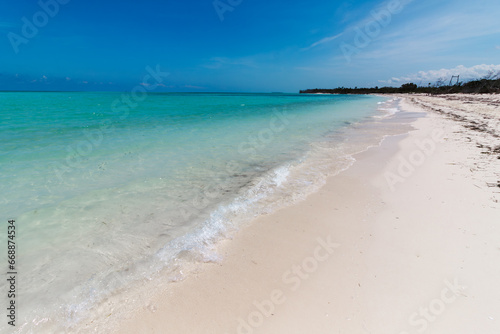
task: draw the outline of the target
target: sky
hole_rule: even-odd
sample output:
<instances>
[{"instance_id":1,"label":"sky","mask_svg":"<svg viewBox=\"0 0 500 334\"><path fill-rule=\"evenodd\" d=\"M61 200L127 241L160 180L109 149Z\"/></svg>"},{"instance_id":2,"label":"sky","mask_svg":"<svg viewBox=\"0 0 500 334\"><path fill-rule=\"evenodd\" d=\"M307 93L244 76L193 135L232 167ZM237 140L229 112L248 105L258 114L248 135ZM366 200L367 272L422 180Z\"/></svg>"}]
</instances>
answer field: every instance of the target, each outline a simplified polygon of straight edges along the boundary
<instances>
[{"instance_id":1,"label":"sky","mask_svg":"<svg viewBox=\"0 0 500 334\"><path fill-rule=\"evenodd\" d=\"M0 90L130 91L137 87L146 87L152 92L297 92L301 89L315 88L397 86L407 82L424 85L442 78L448 81L452 75L461 75L461 81L484 76L490 71L500 71L500 2L496 0L384 0L347 1L245 0L144 0L140 1L118 0L18 0L14 1L0 0Z\"/></svg>"}]
</instances>

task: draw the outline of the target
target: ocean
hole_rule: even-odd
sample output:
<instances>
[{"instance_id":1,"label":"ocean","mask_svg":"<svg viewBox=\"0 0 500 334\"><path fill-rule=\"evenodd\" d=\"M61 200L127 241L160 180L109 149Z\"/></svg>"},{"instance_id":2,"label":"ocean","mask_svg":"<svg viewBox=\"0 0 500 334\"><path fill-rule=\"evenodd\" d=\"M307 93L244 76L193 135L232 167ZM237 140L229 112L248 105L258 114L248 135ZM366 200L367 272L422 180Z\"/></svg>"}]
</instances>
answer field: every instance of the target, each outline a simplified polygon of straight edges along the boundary
<instances>
[{"instance_id":1,"label":"ocean","mask_svg":"<svg viewBox=\"0 0 500 334\"><path fill-rule=\"evenodd\" d=\"M333 95L202 93L155 93L124 103L124 93L58 92L0 92L0 194L2 265L7 273L7 221L16 220L16 333L58 333L90 331L88 321L105 322L110 315L146 302L151 295L140 289L144 282L156 282L160 285L182 279L203 262L222 261L216 249L217 243L256 217L301 200L319 188L329 176L345 170L355 161L353 155L380 141L380 125L398 109L396 101L385 97ZM1 279L2 309L8 308L9 282ZM12 328L2 320L0 330L8 333Z\"/></svg>"}]
</instances>

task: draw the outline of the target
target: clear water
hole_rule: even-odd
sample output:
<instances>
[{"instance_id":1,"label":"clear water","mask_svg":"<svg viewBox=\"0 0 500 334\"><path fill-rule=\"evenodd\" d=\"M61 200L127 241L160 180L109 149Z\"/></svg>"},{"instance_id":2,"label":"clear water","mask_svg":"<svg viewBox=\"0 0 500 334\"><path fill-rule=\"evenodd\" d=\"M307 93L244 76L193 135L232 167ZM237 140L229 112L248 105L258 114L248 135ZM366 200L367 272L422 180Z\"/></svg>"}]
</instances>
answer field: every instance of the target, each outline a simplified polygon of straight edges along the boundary
<instances>
[{"instance_id":1,"label":"clear water","mask_svg":"<svg viewBox=\"0 0 500 334\"><path fill-rule=\"evenodd\" d=\"M385 98L370 96L316 96L287 94L152 94L128 108L116 108L115 100L121 98L121 93L31 93L0 93L0 209L2 222L14 217L17 224L19 290L18 331L22 333L37 332L78 331L78 324L109 310L98 306L142 281L154 279L160 272L173 280L182 277L182 262L218 261L218 256L213 250L216 242L255 216L302 198L320 185L327 175L347 168L353 161L351 154L362 147L356 144L356 126L382 114L377 109ZM0 236L2 245L6 244L6 229ZM6 291L6 281L1 279L0 291ZM2 320L0 330L8 329Z\"/></svg>"}]
</instances>

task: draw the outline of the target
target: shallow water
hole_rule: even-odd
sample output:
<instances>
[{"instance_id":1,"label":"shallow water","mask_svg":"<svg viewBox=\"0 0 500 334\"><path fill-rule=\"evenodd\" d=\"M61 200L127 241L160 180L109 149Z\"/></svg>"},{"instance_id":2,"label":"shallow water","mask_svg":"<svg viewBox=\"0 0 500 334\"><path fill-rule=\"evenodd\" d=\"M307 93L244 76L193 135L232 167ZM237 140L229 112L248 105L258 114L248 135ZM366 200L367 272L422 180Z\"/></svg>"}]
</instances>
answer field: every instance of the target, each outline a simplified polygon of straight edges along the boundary
<instances>
[{"instance_id":1,"label":"shallow water","mask_svg":"<svg viewBox=\"0 0 500 334\"><path fill-rule=\"evenodd\" d=\"M141 281L157 279L160 272L171 280L182 279L182 267L187 263L219 260L213 248L216 242L254 217L299 200L318 188L328 176L348 168L354 160L352 156L396 129L387 122L397 110L396 102L383 97L365 96L274 94L151 94L127 112L111 107L121 93L0 93L0 134L1 220L14 218L17 224L18 266L20 281L18 332L77 332L81 323L90 317L98 318L117 307L117 301ZM2 243L6 244L6 233L0 233ZM2 281L0 289L5 292L6 286ZM107 301L117 297L113 305Z\"/></svg>"}]
</instances>

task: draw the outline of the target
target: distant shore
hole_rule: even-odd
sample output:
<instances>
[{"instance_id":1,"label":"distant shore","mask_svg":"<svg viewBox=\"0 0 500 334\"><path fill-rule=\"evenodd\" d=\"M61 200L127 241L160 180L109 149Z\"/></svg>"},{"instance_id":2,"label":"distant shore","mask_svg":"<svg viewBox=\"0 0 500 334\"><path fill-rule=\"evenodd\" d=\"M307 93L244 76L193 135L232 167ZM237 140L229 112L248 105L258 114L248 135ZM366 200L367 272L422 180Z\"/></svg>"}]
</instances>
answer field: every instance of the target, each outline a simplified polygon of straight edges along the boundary
<instances>
[{"instance_id":1,"label":"distant shore","mask_svg":"<svg viewBox=\"0 0 500 334\"><path fill-rule=\"evenodd\" d=\"M466 82L457 82L454 86L450 80L449 86L443 83L430 84L427 86L419 86L413 83L407 83L398 88L396 87L352 88L339 87L334 89L308 89L299 91L302 94L387 94L391 95L396 94L401 94L412 93L438 95L441 94L456 94L460 93L467 94L487 94L500 93L500 73L493 76L492 74L490 77L477 80L473 80Z\"/></svg>"},{"instance_id":2,"label":"distant shore","mask_svg":"<svg viewBox=\"0 0 500 334\"><path fill-rule=\"evenodd\" d=\"M499 279L500 201L500 97L496 95L460 95L440 97L417 95L399 95L401 111L393 118L396 125L410 120L414 129L406 134L388 137L379 145L357 155L355 164L343 173L329 178L323 187L304 201L259 218L236 234L233 240L222 242L218 249L224 258L220 263L205 264L203 269L165 291L160 291L149 307L122 321L117 333L353 333L411 333L425 330L429 333L475 332L494 333L500 331L500 291L497 287Z\"/></svg>"}]
</instances>

